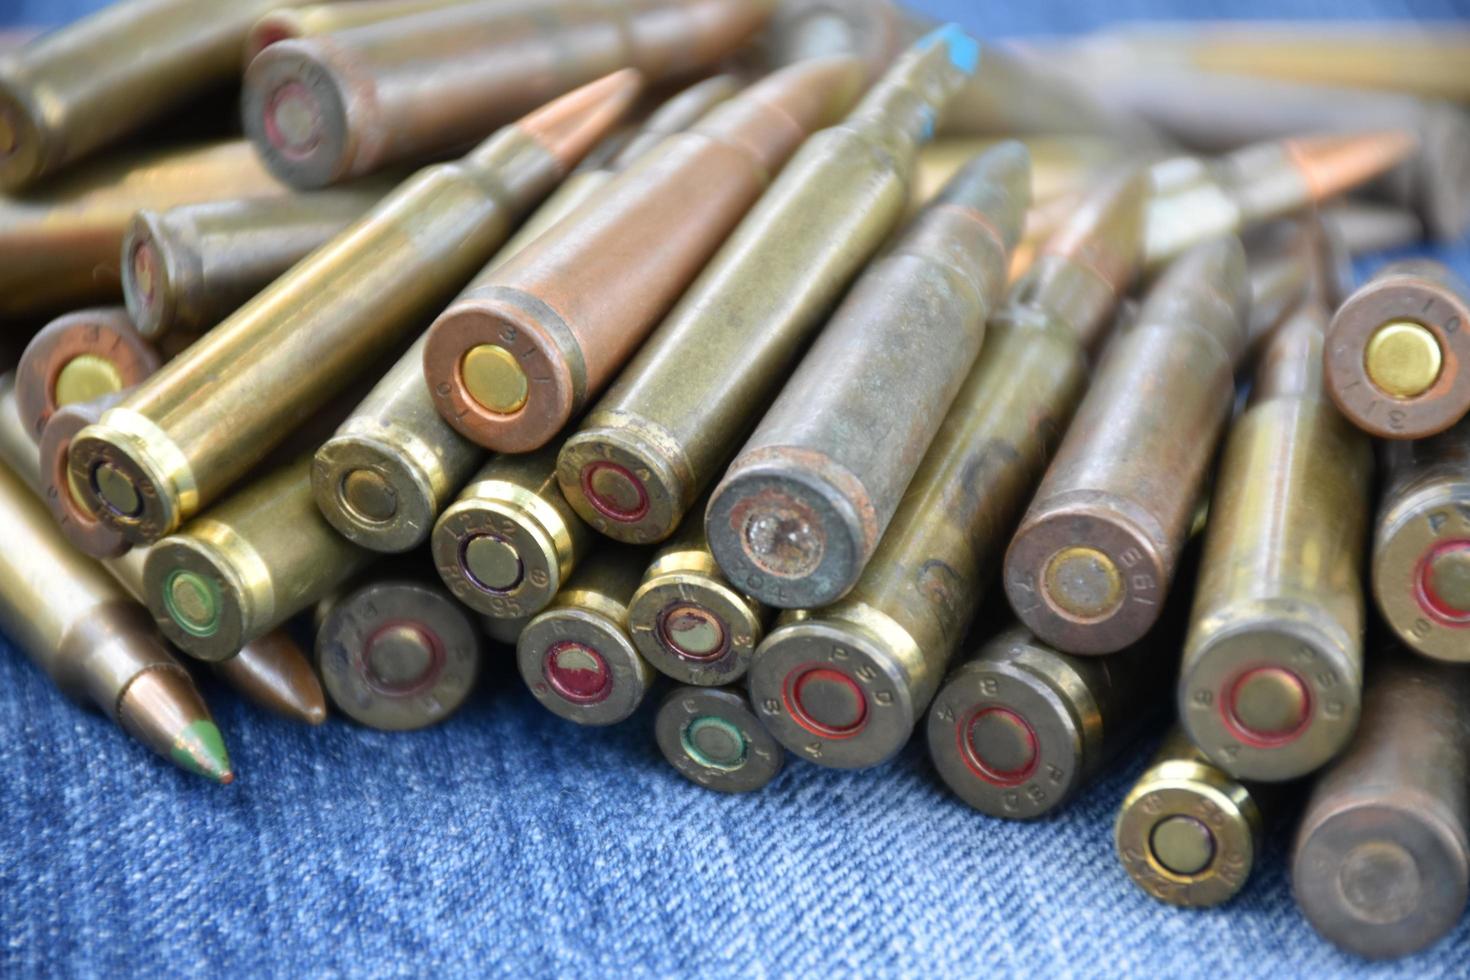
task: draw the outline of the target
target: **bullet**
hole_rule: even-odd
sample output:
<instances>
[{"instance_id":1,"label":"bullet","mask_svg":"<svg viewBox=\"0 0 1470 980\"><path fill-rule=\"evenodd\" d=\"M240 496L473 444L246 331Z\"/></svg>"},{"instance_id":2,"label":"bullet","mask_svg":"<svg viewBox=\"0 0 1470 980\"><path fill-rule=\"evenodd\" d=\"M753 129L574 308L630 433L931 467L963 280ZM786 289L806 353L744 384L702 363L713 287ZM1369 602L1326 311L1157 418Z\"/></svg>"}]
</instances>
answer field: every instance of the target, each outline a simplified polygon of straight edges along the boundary
<instances>
[{"instance_id":1,"label":"bullet","mask_svg":"<svg viewBox=\"0 0 1470 980\"><path fill-rule=\"evenodd\" d=\"M632 644L627 627L628 605L649 559L645 550L609 545L592 554L549 605L526 625L517 640L517 662L522 678L539 701L554 714L579 724L598 726L614 724L629 717L642 702L658 676Z\"/></svg>"},{"instance_id":2,"label":"bullet","mask_svg":"<svg viewBox=\"0 0 1470 980\"><path fill-rule=\"evenodd\" d=\"M14 409L12 379L0 379L0 451L6 463L0 467L0 552L0 627L71 699L91 703L151 750L180 767L220 783L231 783L234 774L220 733L186 670L173 658L147 615L96 563L72 550L56 532L30 484L39 472L37 452Z\"/></svg>"},{"instance_id":3,"label":"bullet","mask_svg":"<svg viewBox=\"0 0 1470 980\"><path fill-rule=\"evenodd\" d=\"M524 452L544 446L603 387L689 284L808 134L843 111L857 93L861 70L852 58L800 63L763 79L715 109L688 131L674 134L603 188L598 197L562 220L456 300L431 326L424 352L424 373L441 416L472 441L501 452Z\"/></svg>"},{"instance_id":4,"label":"bullet","mask_svg":"<svg viewBox=\"0 0 1470 980\"><path fill-rule=\"evenodd\" d=\"M928 447L980 350L987 320L1004 296L1010 251L1018 241L1029 200L1029 158L1023 146L1012 142L984 154L961 170L936 200L855 283L714 490L706 515L710 547L721 569L763 603L786 608L810 608L830 604L848 592L875 551Z\"/></svg>"},{"instance_id":5,"label":"bullet","mask_svg":"<svg viewBox=\"0 0 1470 980\"><path fill-rule=\"evenodd\" d=\"M131 0L119 2L0 56L0 188L12 190L24 187L178 107L205 88L226 82L238 69L238 53L251 24L268 9L292 4L269 0Z\"/></svg>"},{"instance_id":6,"label":"bullet","mask_svg":"<svg viewBox=\"0 0 1470 980\"><path fill-rule=\"evenodd\" d=\"M1114 141L1095 137L1038 136L1021 140L1031 158L1030 192L1033 203L1048 202L1062 195L1087 191L1111 170L1126 163L1126 149ZM961 168L975 157L1000 145L1007 140L974 138L951 138L930 143L920 151L910 200L911 211L929 203Z\"/></svg>"},{"instance_id":7,"label":"bullet","mask_svg":"<svg viewBox=\"0 0 1470 980\"><path fill-rule=\"evenodd\" d=\"M378 551L406 551L422 543L453 496L483 462L484 452L441 418L424 381L423 356L426 337L419 338L318 451L313 472L314 493L322 513L339 532L360 545ZM584 164L566 178L498 252L468 290L583 202L594 199L611 179L667 135L693 124L706 110L733 95L737 83L729 76L714 76L667 100L618 151L591 168Z\"/></svg>"},{"instance_id":8,"label":"bullet","mask_svg":"<svg viewBox=\"0 0 1470 980\"><path fill-rule=\"evenodd\" d=\"M184 527L151 547L144 570L146 603L166 636L189 655L205 661L219 661L234 656L243 645L267 633L329 593L369 565L376 555L343 540L321 517L310 494L310 455L247 483Z\"/></svg>"},{"instance_id":9,"label":"bullet","mask_svg":"<svg viewBox=\"0 0 1470 980\"><path fill-rule=\"evenodd\" d=\"M926 719L929 755L945 784L968 805L990 816L1030 820L1055 811L1088 785L1103 767L1140 736L1163 702L1178 646L1156 634L1109 658L1074 657L1054 650L1021 626L1012 626L987 643L970 659L954 669L934 699Z\"/></svg>"},{"instance_id":10,"label":"bullet","mask_svg":"<svg viewBox=\"0 0 1470 980\"><path fill-rule=\"evenodd\" d=\"M1463 106L1388 92L1303 84L1222 74L1098 65L1074 52L1055 60L1074 78L1083 78L1102 102L1139 115L1194 151L1216 153L1267 140L1295 140L1309 134L1337 134L1345 139L1392 130L1408 133L1411 145L1376 193L1417 212L1437 239L1456 242L1470 225L1470 114Z\"/></svg>"},{"instance_id":11,"label":"bullet","mask_svg":"<svg viewBox=\"0 0 1470 980\"><path fill-rule=\"evenodd\" d=\"M15 372L17 406L34 439L38 439L51 415L61 407L128 390L158 369L162 360L157 350L135 328L126 310L116 306L78 311L51 321L26 345Z\"/></svg>"},{"instance_id":12,"label":"bullet","mask_svg":"<svg viewBox=\"0 0 1470 980\"><path fill-rule=\"evenodd\" d=\"M126 308L141 335L155 340L176 331L198 333L214 326L302 259L356 221L391 188L379 182L373 186L263 199L207 202L162 210L142 209L134 216L122 244L120 261Z\"/></svg>"},{"instance_id":13,"label":"bullet","mask_svg":"<svg viewBox=\"0 0 1470 980\"><path fill-rule=\"evenodd\" d=\"M768 22L756 39L760 63L769 67L783 67L811 59L846 55L860 58L864 62L867 80L873 81L883 74L912 38L905 12L888 0L777 0Z\"/></svg>"},{"instance_id":14,"label":"bullet","mask_svg":"<svg viewBox=\"0 0 1470 980\"><path fill-rule=\"evenodd\" d=\"M668 538L735 451L762 405L769 403L809 339L866 260L884 240L905 209L918 146L928 138L935 117L974 65L979 46L952 27L930 37L907 51L841 123L810 137L564 446L557 475L570 503L597 531L625 542L652 542Z\"/></svg>"},{"instance_id":15,"label":"bullet","mask_svg":"<svg viewBox=\"0 0 1470 980\"><path fill-rule=\"evenodd\" d=\"M473 0L353 0L349 2L309 3L300 6L271 9L258 19L248 32L244 47L244 66L266 47L283 40L334 34L361 26L427 13Z\"/></svg>"},{"instance_id":16,"label":"bullet","mask_svg":"<svg viewBox=\"0 0 1470 980\"><path fill-rule=\"evenodd\" d=\"M1415 146L1409 134L1392 131L1344 136L1314 136L1252 145L1215 159L1184 157L1161 161L1150 168L1157 189L1150 202L1146 222L1146 267L1156 269L1180 256L1194 246L1222 235L1243 232L1277 218L1297 213L1354 188L1383 173L1406 158Z\"/></svg>"},{"instance_id":17,"label":"bullet","mask_svg":"<svg viewBox=\"0 0 1470 980\"><path fill-rule=\"evenodd\" d=\"M1470 101L1470 74L1463 70L1470 61L1470 31L1463 23L1424 21L1246 21L1155 23L1113 29L1082 41L1079 46L1116 62L1125 59L1134 66L1166 68L1185 67L1211 73L1223 73L1369 89L1388 89L1449 100Z\"/></svg>"},{"instance_id":18,"label":"bullet","mask_svg":"<svg viewBox=\"0 0 1470 980\"><path fill-rule=\"evenodd\" d=\"M0 196L0 315L7 318L68 312L91 305L121 302L119 255L124 234L135 212L142 208L165 208L184 203L231 198L280 196L285 189L263 169L245 140L117 153L79 167L20 198Z\"/></svg>"},{"instance_id":19,"label":"bullet","mask_svg":"<svg viewBox=\"0 0 1470 980\"><path fill-rule=\"evenodd\" d=\"M386 731L405 731L427 727L443 721L461 707L477 680L482 656L480 632L470 615L436 584L392 573L360 584L332 602L316 633L316 663L333 705L360 724Z\"/></svg>"},{"instance_id":20,"label":"bullet","mask_svg":"<svg viewBox=\"0 0 1470 980\"><path fill-rule=\"evenodd\" d=\"M550 0L532 5L492 1L462 4L316 37L280 41L262 50L245 71L241 110L245 129L268 167L284 181L299 188L320 187L397 163L423 160L478 141L495 128L551 98L621 67L636 69L653 82L693 74L710 67L737 48L767 17L772 0Z\"/></svg>"},{"instance_id":21,"label":"bullet","mask_svg":"<svg viewBox=\"0 0 1470 980\"><path fill-rule=\"evenodd\" d=\"M680 686L670 691L659 705L654 727L657 744L672 767L683 777L705 788L727 793L744 793L761 789L777 776L784 765L785 751L762 727L746 695L737 687Z\"/></svg>"},{"instance_id":22,"label":"bullet","mask_svg":"<svg viewBox=\"0 0 1470 980\"><path fill-rule=\"evenodd\" d=\"M1344 748L1356 725L1361 691L1365 601L1360 569L1365 556L1373 466L1369 441L1344 420L1323 393L1319 366L1328 311L1314 298L1272 336L1263 353L1245 411L1232 428L1216 479L1190 630L1185 645L1177 698L1181 723L1197 746L1216 764L1236 778L1272 781L1294 778L1318 768Z\"/></svg>"},{"instance_id":23,"label":"bullet","mask_svg":"<svg viewBox=\"0 0 1470 980\"><path fill-rule=\"evenodd\" d=\"M72 403L58 409L51 414L39 438L41 495L61 534L73 547L85 554L98 559L113 558L124 554L132 547L129 541L115 528L102 521L87 501L81 496L69 470L68 459L71 442L79 431L97 421L106 410L122 400L126 389L90 400Z\"/></svg>"},{"instance_id":24,"label":"bullet","mask_svg":"<svg viewBox=\"0 0 1470 980\"><path fill-rule=\"evenodd\" d=\"M1092 385L1006 553L1004 573L1005 591L1018 618L1044 642L1075 655L1112 653L1139 641L1156 622L1165 600L1218 444L1234 403L1234 363L1245 348L1249 297L1243 250L1235 238L1201 244L1171 265L1149 292L1136 320L1111 344Z\"/></svg>"},{"instance_id":25,"label":"bullet","mask_svg":"<svg viewBox=\"0 0 1470 980\"><path fill-rule=\"evenodd\" d=\"M1394 655L1368 685L1361 726L1349 750L1317 780L1299 826L1291 861L1292 888L1298 906L1318 933L1343 949L1374 960L1402 956L1430 946L1454 927L1464 911L1470 876L1470 688L1463 670Z\"/></svg>"},{"instance_id":26,"label":"bullet","mask_svg":"<svg viewBox=\"0 0 1470 980\"><path fill-rule=\"evenodd\" d=\"M655 555L629 605L629 631L635 647L655 669L681 683L698 687L716 687L732 684L744 676L758 644L764 636L768 611L762 604L733 587L715 562L706 539L702 508L697 508L686 520L674 538Z\"/></svg>"},{"instance_id":27,"label":"bullet","mask_svg":"<svg viewBox=\"0 0 1470 980\"><path fill-rule=\"evenodd\" d=\"M492 458L472 479L435 525L430 542L436 568L451 593L466 606L498 619L524 620L545 608L589 551L594 536L563 498L554 478L555 450L555 446L536 453Z\"/></svg>"},{"instance_id":28,"label":"bullet","mask_svg":"<svg viewBox=\"0 0 1470 980\"><path fill-rule=\"evenodd\" d=\"M1470 411L1470 288L1444 265L1427 258L1389 264L1343 303L1329 327L1325 368L1327 389L1342 412L1359 428L1385 439L1420 439L1447 430Z\"/></svg>"},{"instance_id":29,"label":"bullet","mask_svg":"<svg viewBox=\"0 0 1470 980\"><path fill-rule=\"evenodd\" d=\"M1212 907L1230 900L1243 888L1261 857L1265 827L1262 788L1241 783L1211 763L1177 727L1168 735L1149 767L1129 791L1118 812L1114 830L1116 853L1126 872L1143 891L1165 904L1188 908Z\"/></svg>"},{"instance_id":30,"label":"bullet","mask_svg":"<svg viewBox=\"0 0 1470 980\"><path fill-rule=\"evenodd\" d=\"M1421 441L1395 441L1382 445L1386 484L1379 505L1372 557L1372 585L1377 604L1388 624L1403 642L1421 654L1454 662L1470 662L1470 420L1469 416L1448 431Z\"/></svg>"},{"instance_id":31,"label":"bullet","mask_svg":"<svg viewBox=\"0 0 1470 980\"><path fill-rule=\"evenodd\" d=\"M618 72L561 98L495 135L460 161L427 168L395 190L361 220L294 267L73 439L70 466L88 504L134 543L157 542L217 498L311 414L389 350L465 282L509 232L514 219L545 193L628 106L639 85L637 73Z\"/></svg>"},{"instance_id":32,"label":"bullet","mask_svg":"<svg viewBox=\"0 0 1470 980\"><path fill-rule=\"evenodd\" d=\"M932 699L987 585L987 577L1083 392L1089 350L1110 322L1114 306L1137 270L1145 182L1125 175L1103 185L1052 242L1002 310L990 321L986 344L947 415L886 534L853 590L837 604L807 613L787 613L759 647L748 672L751 698L768 729L787 749L817 763L842 769L876 765L898 753Z\"/></svg>"}]
</instances>

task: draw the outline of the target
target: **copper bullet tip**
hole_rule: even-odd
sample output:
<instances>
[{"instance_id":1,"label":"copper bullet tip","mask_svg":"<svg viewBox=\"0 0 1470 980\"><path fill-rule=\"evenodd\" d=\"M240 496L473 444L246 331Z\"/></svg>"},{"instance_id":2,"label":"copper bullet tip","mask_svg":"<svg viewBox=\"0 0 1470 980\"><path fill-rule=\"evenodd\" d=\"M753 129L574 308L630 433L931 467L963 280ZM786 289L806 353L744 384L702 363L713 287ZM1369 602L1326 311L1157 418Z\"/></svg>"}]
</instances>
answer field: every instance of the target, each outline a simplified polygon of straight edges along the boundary
<instances>
[{"instance_id":1,"label":"copper bullet tip","mask_svg":"<svg viewBox=\"0 0 1470 980\"><path fill-rule=\"evenodd\" d=\"M625 67L563 95L522 118L516 125L539 143L567 170L583 157L593 145L609 131L615 121L630 109L643 87L643 75L635 69Z\"/></svg>"},{"instance_id":2,"label":"copper bullet tip","mask_svg":"<svg viewBox=\"0 0 1470 980\"><path fill-rule=\"evenodd\" d=\"M1046 243L1042 253L1062 256L1085 265L1120 294L1126 291L1133 279L1141 260L1146 203L1150 193L1150 185L1146 171L1129 168L1112 174L1084 199L1066 222Z\"/></svg>"},{"instance_id":3,"label":"copper bullet tip","mask_svg":"<svg viewBox=\"0 0 1470 980\"><path fill-rule=\"evenodd\" d=\"M220 732L188 675L182 668L167 665L141 672L117 699L116 715L122 727L157 754L181 768L222 784L228 784L235 776Z\"/></svg>"},{"instance_id":4,"label":"copper bullet tip","mask_svg":"<svg viewBox=\"0 0 1470 980\"><path fill-rule=\"evenodd\" d=\"M299 647L283 629L277 629L248 644L234 657L217 664L217 670L235 689L255 703L283 717L310 725L321 725L327 718L326 696L314 670Z\"/></svg>"},{"instance_id":5,"label":"copper bullet tip","mask_svg":"<svg viewBox=\"0 0 1470 980\"><path fill-rule=\"evenodd\" d=\"M1327 135L1298 138L1284 142L1285 150L1301 173L1315 200L1320 201L1336 196L1389 170L1414 154L1418 148L1418 141L1409 132L1393 130L1347 135Z\"/></svg>"}]
</instances>

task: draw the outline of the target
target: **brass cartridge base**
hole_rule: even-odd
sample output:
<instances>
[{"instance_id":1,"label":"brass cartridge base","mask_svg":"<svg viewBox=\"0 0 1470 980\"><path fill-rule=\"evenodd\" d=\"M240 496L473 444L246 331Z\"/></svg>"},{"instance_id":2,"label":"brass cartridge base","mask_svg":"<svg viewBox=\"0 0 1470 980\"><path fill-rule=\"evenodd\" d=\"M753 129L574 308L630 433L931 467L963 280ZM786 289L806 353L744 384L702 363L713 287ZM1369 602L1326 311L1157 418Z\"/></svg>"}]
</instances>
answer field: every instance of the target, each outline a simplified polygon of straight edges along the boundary
<instances>
[{"instance_id":1,"label":"brass cartridge base","mask_svg":"<svg viewBox=\"0 0 1470 980\"><path fill-rule=\"evenodd\" d=\"M652 566L629 604L629 631L635 646L656 670L684 684L711 688L741 680L764 634L761 606L727 584L707 554L697 550L666 556Z\"/></svg>"},{"instance_id":2,"label":"brass cartridge base","mask_svg":"<svg viewBox=\"0 0 1470 980\"><path fill-rule=\"evenodd\" d=\"M1470 485L1441 481L1397 503L1381 522L1372 560L1373 592L1386 621L1405 643L1429 657L1461 663L1470 662Z\"/></svg>"},{"instance_id":3,"label":"brass cartridge base","mask_svg":"<svg viewBox=\"0 0 1470 980\"><path fill-rule=\"evenodd\" d=\"M705 788L728 793L750 792L766 786L784 767L785 751L760 724L746 698L735 688L685 687L674 688L661 702L655 721L655 738L667 761L685 778Z\"/></svg>"},{"instance_id":4,"label":"brass cartridge base","mask_svg":"<svg viewBox=\"0 0 1470 980\"><path fill-rule=\"evenodd\" d=\"M558 606L539 615L523 629L517 643L517 661L521 676L535 697L550 711L567 720L586 726L612 725L629 717L641 704L657 675L639 654L618 622L617 611L596 595L579 593L566 596Z\"/></svg>"},{"instance_id":5,"label":"brass cartridge base","mask_svg":"<svg viewBox=\"0 0 1470 980\"><path fill-rule=\"evenodd\" d=\"M507 482L487 481L474 487L474 495L450 506L441 516L431 537L431 546L438 573L455 597L472 609L504 619L525 619L543 610L570 574L578 552L573 532L550 505L520 487Z\"/></svg>"},{"instance_id":6,"label":"brass cartridge base","mask_svg":"<svg viewBox=\"0 0 1470 980\"><path fill-rule=\"evenodd\" d=\"M435 493L427 467L419 461L419 456L432 456L427 446L419 453L411 438L397 445L361 432L340 433L323 445L314 458L312 473L313 495L324 517L342 535L361 546L380 552L404 552L418 546L430 535L438 515L435 502L443 496ZM407 434L396 430L394 436L402 437Z\"/></svg>"},{"instance_id":7,"label":"brass cartridge base","mask_svg":"<svg viewBox=\"0 0 1470 980\"><path fill-rule=\"evenodd\" d=\"M653 423L615 412L596 414L602 424L586 424L567 440L558 456L557 479L568 502L589 525L603 535L629 544L660 542L675 533L689 506L694 479L679 444Z\"/></svg>"},{"instance_id":8,"label":"brass cartridge base","mask_svg":"<svg viewBox=\"0 0 1470 980\"><path fill-rule=\"evenodd\" d=\"M84 504L134 544L150 544L175 531L198 507L199 497L190 464L166 434L146 417L118 406L108 411L101 422L86 427L73 438L70 453L70 472Z\"/></svg>"}]
</instances>

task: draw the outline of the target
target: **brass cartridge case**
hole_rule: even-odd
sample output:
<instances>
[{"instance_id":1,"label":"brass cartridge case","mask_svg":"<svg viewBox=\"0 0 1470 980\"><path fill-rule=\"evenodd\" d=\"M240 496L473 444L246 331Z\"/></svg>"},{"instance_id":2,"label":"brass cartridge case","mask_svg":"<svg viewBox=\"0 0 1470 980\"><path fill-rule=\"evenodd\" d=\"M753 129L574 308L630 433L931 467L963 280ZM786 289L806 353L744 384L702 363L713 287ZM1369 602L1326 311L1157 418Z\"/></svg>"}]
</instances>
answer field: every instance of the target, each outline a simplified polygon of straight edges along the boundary
<instances>
[{"instance_id":1,"label":"brass cartridge case","mask_svg":"<svg viewBox=\"0 0 1470 980\"><path fill-rule=\"evenodd\" d=\"M738 688L681 686L670 691L660 703L654 726L657 743L670 765L688 780L706 788L727 793L743 793L762 789L782 771L786 752L762 727L745 693Z\"/></svg>"}]
</instances>

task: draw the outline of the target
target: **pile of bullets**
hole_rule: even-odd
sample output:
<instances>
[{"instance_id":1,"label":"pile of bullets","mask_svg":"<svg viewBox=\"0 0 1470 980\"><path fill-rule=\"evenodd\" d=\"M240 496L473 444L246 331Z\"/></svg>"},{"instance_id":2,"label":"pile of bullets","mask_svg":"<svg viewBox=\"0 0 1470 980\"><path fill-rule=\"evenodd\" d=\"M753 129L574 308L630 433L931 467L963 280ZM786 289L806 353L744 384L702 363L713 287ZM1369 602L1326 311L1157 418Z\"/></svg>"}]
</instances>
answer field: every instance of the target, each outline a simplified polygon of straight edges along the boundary
<instances>
[{"instance_id":1,"label":"pile of bullets","mask_svg":"<svg viewBox=\"0 0 1470 980\"><path fill-rule=\"evenodd\" d=\"M1236 25L1133 29L1096 37L993 48L880 0L128 0L0 55L0 315L27 344L0 386L0 623L57 683L176 764L225 783L234 775L222 739L178 654L209 664L246 697L312 724L328 709L380 730L420 729L452 714L507 645L533 697L571 723L611 726L658 695L654 737L675 770L703 787L741 793L768 785L789 753L823 767L868 768L891 760L921 727L937 774L964 803L996 818L1031 819L1056 811L1148 735L1178 724L1117 815L1117 856L1139 887L1168 904L1212 906L1245 887L1271 818L1306 796L1291 862L1304 915L1329 940L1369 957L1397 956L1430 945L1460 918L1470 885L1470 667L1470 524L1470 291L1434 261L1391 263L1354 291L1351 257L1466 234L1470 206L1470 29Z\"/></svg>"}]
</instances>

